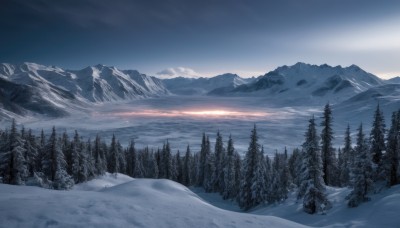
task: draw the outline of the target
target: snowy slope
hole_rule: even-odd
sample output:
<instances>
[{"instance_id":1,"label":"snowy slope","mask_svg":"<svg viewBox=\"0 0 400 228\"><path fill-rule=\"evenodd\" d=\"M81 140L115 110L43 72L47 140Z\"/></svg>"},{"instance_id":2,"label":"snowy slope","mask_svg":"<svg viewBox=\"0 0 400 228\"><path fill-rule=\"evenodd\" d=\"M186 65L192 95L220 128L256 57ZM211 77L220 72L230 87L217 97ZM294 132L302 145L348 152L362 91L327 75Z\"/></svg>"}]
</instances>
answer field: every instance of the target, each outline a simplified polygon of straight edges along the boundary
<instances>
[{"instance_id":1,"label":"snowy slope","mask_svg":"<svg viewBox=\"0 0 400 228\"><path fill-rule=\"evenodd\" d=\"M252 212L255 214L276 216L310 226L323 227L333 227L337 228L341 227L380 228L390 228L399 227L400 220L399 216L400 206L400 184L389 189L385 189L379 193L371 196L371 201L362 204L356 208L348 208L347 203L346 196L350 193L350 189L346 188L335 188L329 187L327 188L328 198L332 203L332 208L324 215L310 215L303 212L301 203L296 202L296 195L292 194L287 201L280 205L273 205L258 209Z\"/></svg>"},{"instance_id":2,"label":"snowy slope","mask_svg":"<svg viewBox=\"0 0 400 228\"><path fill-rule=\"evenodd\" d=\"M187 188L172 181L163 180L138 179L97 191L82 191L78 190L64 191L57 191L25 186L15 186L0 184L0 226L9 228L18 227L171 227L175 228L184 227L248 227L306 227L299 224L275 217L232 212L217 208L205 202ZM104 182L101 178L91 182Z\"/></svg>"},{"instance_id":3,"label":"snowy slope","mask_svg":"<svg viewBox=\"0 0 400 228\"><path fill-rule=\"evenodd\" d=\"M224 93L224 95L249 96L264 96L273 99L278 99L283 103L290 105L294 104L309 103L311 102L315 104L325 103L329 101L332 103L337 103L366 90L373 87L385 84L385 82L376 76L366 72L354 65L344 68L340 66L332 67L326 64L318 66L302 63L298 63L292 66L281 66L259 78L253 83L239 86L231 90Z\"/></svg>"},{"instance_id":4,"label":"snowy slope","mask_svg":"<svg viewBox=\"0 0 400 228\"><path fill-rule=\"evenodd\" d=\"M350 98L346 100L341 103L334 106L334 109L336 113L346 116L346 121L351 122L358 123L362 121L369 124L372 120L372 114L376 108L378 103L385 116L388 124L393 111L398 111L400 108L400 84L388 84L369 89Z\"/></svg>"},{"instance_id":5,"label":"snowy slope","mask_svg":"<svg viewBox=\"0 0 400 228\"><path fill-rule=\"evenodd\" d=\"M242 78L235 74L228 73L209 78L199 77L201 78L190 78L178 77L170 79L164 79L163 82L168 90L175 94L182 95L203 95L217 89L227 88L232 89L238 86L249 83L255 80L255 78Z\"/></svg>"}]
</instances>

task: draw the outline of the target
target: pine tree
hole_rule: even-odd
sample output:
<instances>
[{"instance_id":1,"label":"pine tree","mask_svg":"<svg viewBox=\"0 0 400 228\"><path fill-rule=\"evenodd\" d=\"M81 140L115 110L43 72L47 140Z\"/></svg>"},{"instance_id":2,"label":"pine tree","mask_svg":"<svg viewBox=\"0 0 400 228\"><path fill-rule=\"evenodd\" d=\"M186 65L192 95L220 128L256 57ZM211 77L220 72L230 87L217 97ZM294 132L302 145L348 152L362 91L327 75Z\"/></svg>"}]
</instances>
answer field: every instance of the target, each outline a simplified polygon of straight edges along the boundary
<instances>
[{"instance_id":1,"label":"pine tree","mask_svg":"<svg viewBox=\"0 0 400 228\"><path fill-rule=\"evenodd\" d=\"M214 166L215 166L214 172L212 178L212 186L213 184L212 191L215 192L222 192L224 188L224 175L223 171L224 171L223 167L224 163L225 153L223 145L223 141L222 136L218 130L217 134L215 146L215 162Z\"/></svg>"},{"instance_id":2,"label":"pine tree","mask_svg":"<svg viewBox=\"0 0 400 228\"><path fill-rule=\"evenodd\" d=\"M191 146L187 145L187 149L183 160L182 175L182 184L186 186L190 186L192 184L191 173L191 168L192 164L191 159L192 156L191 155L190 147Z\"/></svg>"},{"instance_id":3,"label":"pine tree","mask_svg":"<svg viewBox=\"0 0 400 228\"><path fill-rule=\"evenodd\" d=\"M136 155L137 157L135 146L135 142L132 140L129 145L125 152L126 164L126 172L128 175L133 177L133 174L134 170Z\"/></svg>"},{"instance_id":4,"label":"pine tree","mask_svg":"<svg viewBox=\"0 0 400 228\"><path fill-rule=\"evenodd\" d=\"M162 153L161 155L160 178L171 179L172 179L172 158L170 146L169 142L167 140L166 144L163 145Z\"/></svg>"},{"instance_id":5,"label":"pine tree","mask_svg":"<svg viewBox=\"0 0 400 228\"><path fill-rule=\"evenodd\" d=\"M377 169L378 174L382 171L381 168L381 163L383 152L384 150L385 152L385 124L383 114L380 110L380 108L379 104L378 104L374 114L374 119L370 135L370 139L372 159L376 166L378 166L378 171Z\"/></svg>"},{"instance_id":6,"label":"pine tree","mask_svg":"<svg viewBox=\"0 0 400 228\"><path fill-rule=\"evenodd\" d=\"M337 171L335 154L334 150L332 146L332 142L334 138L333 136L332 123L332 112L329 103L324 107L323 120L321 124L323 128L321 134L321 149L323 165L323 178L326 185L331 186L335 186L336 184L334 179Z\"/></svg>"},{"instance_id":7,"label":"pine tree","mask_svg":"<svg viewBox=\"0 0 400 228\"><path fill-rule=\"evenodd\" d=\"M198 177L197 182L197 186L201 186L204 187L204 183L205 175L206 164L207 160L210 155L210 153L209 144L207 144L206 137L205 133L203 133L199 160L198 168L198 172L197 177Z\"/></svg>"},{"instance_id":8,"label":"pine tree","mask_svg":"<svg viewBox=\"0 0 400 228\"><path fill-rule=\"evenodd\" d=\"M71 158L72 162L71 171L71 175L76 183L80 183L81 182L80 178L81 172L81 164L80 162L82 161L81 156L81 143L80 138L77 131L75 131L74 139L73 140L71 144Z\"/></svg>"},{"instance_id":9,"label":"pine tree","mask_svg":"<svg viewBox=\"0 0 400 228\"><path fill-rule=\"evenodd\" d=\"M26 163L25 157L26 149L24 149L24 143L25 143L17 129L15 119L13 119L11 127L10 132L3 145L1 149L0 158L0 173L2 177L3 183L18 185L24 184L29 172Z\"/></svg>"},{"instance_id":10,"label":"pine tree","mask_svg":"<svg viewBox=\"0 0 400 228\"><path fill-rule=\"evenodd\" d=\"M241 181L240 191L238 200L239 206L245 210L247 210L258 205L263 201L264 187L264 176L262 172L260 160L260 146L258 143L258 139L257 132L255 124L251 134L251 138L248 150L246 154L243 166L243 175Z\"/></svg>"},{"instance_id":11,"label":"pine tree","mask_svg":"<svg viewBox=\"0 0 400 228\"><path fill-rule=\"evenodd\" d=\"M61 142L57 138L55 127L53 127L52 132L48 141L45 147L45 152L43 162L43 170L46 175L53 184L54 189L68 189L72 187L74 183L70 176L68 174L66 170L66 162L63 154L61 148Z\"/></svg>"},{"instance_id":12,"label":"pine tree","mask_svg":"<svg viewBox=\"0 0 400 228\"><path fill-rule=\"evenodd\" d=\"M108 170L109 172L114 174L118 173L120 169L119 158L119 149L115 135L113 133L113 135L109 152L109 156Z\"/></svg>"},{"instance_id":13,"label":"pine tree","mask_svg":"<svg viewBox=\"0 0 400 228\"><path fill-rule=\"evenodd\" d=\"M87 179L90 180L95 177L97 176L95 165L94 155L93 152L93 148L91 140L91 138L89 138L86 144L87 157L87 168L88 174Z\"/></svg>"},{"instance_id":14,"label":"pine tree","mask_svg":"<svg viewBox=\"0 0 400 228\"><path fill-rule=\"evenodd\" d=\"M305 141L303 144L303 148L304 152L303 159L302 172L300 178L301 182L298 194L298 199L303 197L303 210L309 214L313 214L319 212L324 212L325 210L330 204L326 197L324 193L325 188L323 178L323 167L321 159L320 149L318 143L318 137L316 131L315 124L315 120L313 116L309 121L308 129L305 135Z\"/></svg>"},{"instance_id":15,"label":"pine tree","mask_svg":"<svg viewBox=\"0 0 400 228\"><path fill-rule=\"evenodd\" d=\"M301 151L297 148L295 148L289 158L288 164L289 168L290 175L292 178L293 183L297 186L300 186L300 177L302 162L302 155Z\"/></svg>"},{"instance_id":16,"label":"pine tree","mask_svg":"<svg viewBox=\"0 0 400 228\"><path fill-rule=\"evenodd\" d=\"M235 190L236 179L235 178L235 150L234 148L232 136L230 135L229 137L227 149L227 153L224 165L224 182L225 180L223 192L222 194L224 199L231 199L235 197L236 197L237 192Z\"/></svg>"},{"instance_id":17,"label":"pine tree","mask_svg":"<svg viewBox=\"0 0 400 228\"><path fill-rule=\"evenodd\" d=\"M400 183L399 173L400 171L400 163L399 165L400 157L400 111L398 112L393 112L391 120L391 126L388 133L387 140L387 151L384 158L384 165L386 176L387 185L392 186Z\"/></svg>"},{"instance_id":18,"label":"pine tree","mask_svg":"<svg viewBox=\"0 0 400 228\"><path fill-rule=\"evenodd\" d=\"M182 171L183 167L181 158L179 150L178 150L175 156L174 155L175 167L175 181L179 182L177 183L182 183L182 180L183 176Z\"/></svg>"},{"instance_id":19,"label":"pine tree","mask_svg":"<svg viewBox=\"0 0 400 228\"><path fill-rule=\"evenodd\" d=\"M206 192L212 192L213 190L213 175L215 171L215 154L211 152L210 145L209 137L207 135L206 140L206 151L209 151L205 154L208 156L206 156L204 172L204 177L203 186Z\"/></svg>"},{"instance_id":20,"label":"pine tree","mask_svg":"<svg viewBox=\"0 0 400 228\"><path fill-rule=\"evenodd\" d=\"M25 139L24 149L26 150L25 157L25 159L27 163L27 168L29 173L28 177L33 177L35 172L38 171L37 168L38 150L38 146L35 137L32 132L31 129L29 129Z\"/></svg>"},{"instance_id":21,"label":"pine tree","mask_svg":"<svg viewBox=\"0 0 400 228\"><path fill-rule=\"evenodd\" d=\"M350 126L348 125L346 129L344 141L344 145L341 156L341 165L339 166L340 172L340 177L339 175L340 183L342 187L351 185L350 184L350 177L351 169L354 159L354 151L351 144L352 144L351 139L350 130Z\"/></svg>"},{"instance_id":22,"label":"pine tree","mask_svg":"<svg viewBox=\"0 0 400 228\"><path fill-rule=\"evenodd\" d=\"M368 193L372 190L373 186L372 173L373 172L372 167L372 159L369 152L369 147L363 131L362 123L358 130L356 147L355 148L355 154L356 154L354 163L352 169L352 174L351 178L353 189L349 196L349 200L348 205L350 207L357 207L361 203L369 200Z\"/></svg>"},{"instance_id":23,"label":"pine tree","mask_svg":"<svg viewBox=\"0 0 400 228\"><path fill-rule=\"evenodd\" d=\"M107 169L105 154L104 147L102 144L100 136L97 133L94 143L93 152L94 160L95 174L98 175L104 175Z\"/></svg>"}]
</instances>

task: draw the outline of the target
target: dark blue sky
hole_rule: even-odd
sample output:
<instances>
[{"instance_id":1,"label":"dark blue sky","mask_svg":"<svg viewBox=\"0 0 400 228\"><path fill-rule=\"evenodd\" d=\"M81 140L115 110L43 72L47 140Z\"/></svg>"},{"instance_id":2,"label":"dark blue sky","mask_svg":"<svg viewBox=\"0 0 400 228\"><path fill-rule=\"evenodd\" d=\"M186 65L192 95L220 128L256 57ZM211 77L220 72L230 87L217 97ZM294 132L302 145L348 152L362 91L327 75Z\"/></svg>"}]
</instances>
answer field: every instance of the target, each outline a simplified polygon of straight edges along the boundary
<instances>
[{"instance_id":1,"label":"dark blue sky","mask_svg":"<svg viewBox=\"0 0 400 228\"><path fill-rule=\"evenodd\" d=\"M125 69L136 69L144 73L154 75L161 71L165 75L204 75L209 76L230 71L243 76L249 76L262 74L280 65L290 65L300 61L314 64L347 65L356 64L369 71L383 77L400 75L400 1L394 0L272 0L204 0L200 1L184 0L67 0L0 0L0 62L35 62L47 65L55 65L71 69L77 69L99 63L116 66Z\"/></svg>"}]
</instances>

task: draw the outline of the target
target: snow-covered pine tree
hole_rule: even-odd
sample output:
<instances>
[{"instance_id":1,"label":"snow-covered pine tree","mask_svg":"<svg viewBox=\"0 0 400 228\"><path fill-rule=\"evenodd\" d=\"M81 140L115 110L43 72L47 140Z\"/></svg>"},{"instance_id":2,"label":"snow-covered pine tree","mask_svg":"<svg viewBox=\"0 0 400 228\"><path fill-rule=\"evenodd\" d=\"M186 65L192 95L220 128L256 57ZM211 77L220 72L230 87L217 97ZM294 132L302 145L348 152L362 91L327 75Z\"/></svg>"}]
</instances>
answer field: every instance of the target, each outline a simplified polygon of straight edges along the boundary
<instances>
[{"instance_id":1,"label":"snow-covered pine tree","mask_svg":"<svg viewBox=\"0 0 400 228\"><path fill-rule=\"evenodd\" d=\"M288 165L288 156L286 146L284 152L281 156L280 162L280 191L279 198L281 201L287 199L290 188L291 182L292 177L291 179L289 168Z\"/></svg>"},{"instance_id":2,"label":"snow-covered pine tree","mask_svg":"<svg viewBox=\"0 0 400 228\"><path fill-rule=\"evenodd\" d=\"M145 177L144 161L143 160L144 153L138 153L134 152L135 156L132 156L133 160L133 170L132 177L138 178L142 178ZM154 164L155 166L156 164L156 163L153 155L148 153L146 154L147 158L146 162L147 166L148 172L151 173L151 177L156 178L159 176L155 174ZM131 146L134 151L136 151L132 142L131 145Z\"/></svg>"},{"instance_id":3,"label":"snow-covered pine tree","mask_svg":"<svg viewBox=\"0 0 400 228\"><path fill-rule=\"evenodd\" d=\"M134 177L133 176L134 168L136 156L137 156L136 152L135 145L134 141L132 140L129 145L127 149L125 150L126 166L126 171L127 175Z\"/></svg>"},{"instance_id":4,"label":"snow-covered pine tree","mask_svg":"<svg viewBox=\"0 0 400 228\"><path fill-rule=\"evenodd\" d=\"M93 153L93 149L92 145L91 138L89 137L86 143L82 143L84 148L86 161L85 162L87 166L87 174L86 181L89 180L93 179L96 176L95 171L95 167Z\"/></svg>"},{"instance_id":5,"label":"snow-covered pine tree","mask_svg":"<svg viewBox=\"0 0 400 228\"><path fill-rule=\"evenodd\" d=\"M290 156L288 161L289 171L292 178L293 183L297 186L299 187L300 185L300 177L302 162L302 154L305 154L302 152L297 148L295 148Z\"/></svg>"},{"instance_id":6,"label":"snow-covered pine tree","mask_svg":"<svg viewBox=\"0 0 400 228\"><path fill-rule=\"evenodd\" d=\"M372 190L373 186L373 179L372 158L369 152L369 146L364 134L362 125L361 123L358 130L356 147L355 148L355 160L353 164L351 176L351 180L353 188L353 191L350 193L349 198L348 207L357 207L361 203L369 200L368 193Z\"/></svg>"},{"instance_id":7,"label":"snow-covered pine tree","mask_svg":"<svg viewBox=\"0 0 400 228\"><path fill-rule=\"evenodd\" d=\"M400 183L400 163L399 165L400 159L400 111L398 112L393 112L391 120L391 126L388 133L387 140L387 149L386 153L384 157L384 164L386 180L388 186L392 186Z\"/></svg>"},{"instance_id":8,"label":"snow-covered pine tree","mask_svg":"<svg viewBox=\"0 0 400 228\"><path fill-rule=\"evenodd\" d=\"M203 186L206 192L212 192L213 190L213 181L212 177L214 172L215 166L215 154L211 151L209 138L207 135L206 140L206 151L209 151L205 154L208 156L206 156L204 172L204 180L203 182L204 186Z\"/></svg>"},{"instance_id":9,"label":"snow-covered pine tree","mask_svg":"<svg viewBox=\"0 0 400 228\"><path fill-rule=\"evenodd\" d=\"M231 199L235 197L236 197L237 192L235 192L235 186L236 182L235 177L235 151L232 137L230 134L228 142L227 151L227 152L224 164L224 188L222 193L223 199Z\"/></svg>"},{"instance_id":10,"label":"snow-covered pine tree","mask_svg":"<svg viewBox=\"0 0 400 228\"><path fill-rule=\"evenodd\" d=\"M263 190L265 185L264 180L264 176L262 172L260 160L260 146L258 143L258 137L256 128L255 124L251 133L251 137L249 147L246 153L245 158L243 164L243 175L241 181L239 196L238 201L239 205L242 209L247 210L260 204L264 199L263 195L264 191Z\"/></svg>"},{"instance_id":11,"label":"snow-covered pine tree","mask_svg":"<svg viewBox=\"0 0 400 228\"><path fill-rule=\"evenodd\" d=\"M69 139L69 136L65 130L61 138L61 149L64 155L64 157L66 161L66 169L68 174L72 175L72 154L72 147L71 149L72 144Z\"/></svg>"},{"instance_id":12,"label":"snow-covered pine tree","mask_svg":"<svg viewBox=\"0 0 400 228\"><path fill-rule=\"evenodd\" d=\"M183 176L182 171L183 167L182 162L181 155L180 157L180 152L179 149L174 157L175 163L175 181L179 182L177 183L182 183L182 177L183 179L182 174Z\"/></svg>"},{"instance_id":13,"label":"snow-covered pine tree","mask_svg":"<svg viewBox=\"0 0 400 228\"><path fill-rule=\"evenodd\" d=\"M163 145L162 154L161 152L160 169L160 178L171 179L172 179L172 156L169 142L168 141Z\"/></svg>"},{"instance_id":14,"label":"snow-covered pine tree","mask_svg":"<svg viewBox=\"0 0 400 228\"><path fill-rule=\"evenodd\" d=\"M186 186L190 186L192 184L191 177L191 168L192 164L191 159L191 154L190 147L188 144L187 147L185 155L183 159L182 170L182 181L181 183Z\"/></svg>"},{"instance_id":15,"label":"snow-covered pine tree","mask_svg":"<svg viewBox=\"0 0 400 228\"><path fill-rule=\"evenodd\" d=\"M113 133L113 135L109 151L109 155L108 170L109 172L114 174L118 173L120 169L119 158L119 149L115 135Z\"/></svg>"},{"instance_id":16,"label":"snow-covered pine tree","mask_svg":"<svg viewBox=\"0 0 400 228\"><path fill-rule=\"evenodd\" d=\"M300 178L300 182L301 182L298 194L298 199L303 197L303 210L308 213L312 214L320 212L324 212L326 208L328 208L330 204L324 192L325 189L323 177L323 167L321 158L320 149L318 143L318 138L315 125L314 115L309 121L308 129L305 135L305 141L303 144L303 149L304 153L303 158L302 170Z\"/></svg>"},{"instance_id":17,"label":"snow-covered pine tree","mask_svg":"<svg viewBox=\"0 0 400 228\"><path fill-rule=\"evenodd\" d=\"M210 151L209 144L207 146L206 135L207 134L203 133L202 138L201 148L199 156L198 170L197 175L197 186L199 186L204 187L204 183L205 175L206 164L207 160L210 155Z\"/></svg>"},{"instance_id":18,"label":"snow-covered pine tree","mask_svg":"<svg viewBox=\"0 0 400 228\"><path fill-rule=\"evenodd\" d=\"M95 171L96 175L104 175L107 169L105 151L104 152L104 147L102 144L100 136L97 134L94 142L93 151L94 161Z\"/></svg>"},{"instance_id":19,"label":"snow-covered pine tree","mask_svg":"<svg viewBox=\"0 0 400 228\"><path fill-rule=\"evenodd\" d=\"M26 135L24 147L26 149L25 158L25 159L27 163L27 168L29 173L28 177L33 177L35 172L37 171L37 167L38 147L35 136L33 134L31 129L29 129Z\"/></svg>"},{"instance_id":20,"label":"snow-covered pine tree","mask_svg":"<svg viewBox=\"0 0 400 228\"><path fill-rule=\"evenodd\" d=\"M45 152L43 162L43 170L46 175L52 182L55 189L68 189L72 187L74 183L73 179L69 176L66 170L66 162L63 154L61 148L61 144L60 140L57 140L57 136L56 131L53 125L52 133L45 147Z\"/></svg>"},{"instance_id":21,"label":"snow-covered pine tree","mask_svg":"<svg viewBox=\"0 0 400 228\"><path fill-rule=\"evenodd\" d=\"M117 140L118 156L119 164L119 168L118 172L125 174L126 174L126 160L124 150L122 146L119 141L120 140Z\"/></svg>"},{"instance_id":22,"label":"snow-covered pine tree","mask_svg":"<svg viewBox=\"0 0 400 228\"><path fill-rule=\"evenodd\" d=\"M71 144L71 158L72 162L71 171L71 175L73 178L75 183L79 183L83 182L81 175L82 164L81 163L83 159L80 157L82 157L81 150L81 143L79 135L77 131L75 129L75 132L73 140Z\"/></svg>"},{"instance_id":23,"label":"snow-covered pine tree","mask_svg":"<svg viewBox=\"0 0 400 228\"><path fill-rule=\"evenodd\" d=\"M5 138L5 142L0 150L0 172L2 179L3 183L18 185L23 185L28 175L28 168L26 164L25 156L26 150L24 147L25 143L17 129L15 119L13 119L9 135Z\"/></svg>"},{"instance_id":24,"label":"snow-covered pine tree","mask_svg":"<svg viewBox=\"0 0 400 228\"><path fill-rule=\"evenodd\" d=\"M339 176L340 182L340 186L344 187L350 185L350 177L351 169L354 159L354 151L352 147L351 137L350 130L350 126L348 125L345 132L344 145L341 156L341 164L339 167L340 172Z\"/></svg>"},{"instance_id":25,"label":"snow-covered pine tree","mask_svg":"<svg viewBox=\"0 0 400 228\"><path fill-rule=\"evenodd\" d=\"M337 176L337 165L334 148L332 146L332 142L334 138L333 134L332 125L332 111L328 102L324 107L323 120L321 124L323 128L321 134L321 153L323 164L323 178L326 185L331 186L336 186L337 184L335 176Z\"/></svg>"},{"instance_id":26,"label":"snow-covered pine tree","mask_svg":"<svg viewBox=\"0 0 400 228\"><path fill-rule=\"evenodd\" d=\"M378 104L374 114L374 118L371 131L370 134L370 148L372 156L372 159L375 164L378 168L377 173L381 173L381 163L383 152L384 150L385 152L385 123L383 113L381 112L379 104Z\"/></svg>"},{"instance_id":27,"label":"snow-covered pine tree","mask_svg":"<svg viewBox=\"0 0 400 228\"><path fill-rule=\"evenodd\" d=\"M224 149L222 136L218 130L217 134L215 146L215 159L214 166L215 166L213 175L212 176L212 191L214 192L218 192L222 193L224 188L224 169L223 169L225 154L225 149Z\"/></svg>"}]
</instances>

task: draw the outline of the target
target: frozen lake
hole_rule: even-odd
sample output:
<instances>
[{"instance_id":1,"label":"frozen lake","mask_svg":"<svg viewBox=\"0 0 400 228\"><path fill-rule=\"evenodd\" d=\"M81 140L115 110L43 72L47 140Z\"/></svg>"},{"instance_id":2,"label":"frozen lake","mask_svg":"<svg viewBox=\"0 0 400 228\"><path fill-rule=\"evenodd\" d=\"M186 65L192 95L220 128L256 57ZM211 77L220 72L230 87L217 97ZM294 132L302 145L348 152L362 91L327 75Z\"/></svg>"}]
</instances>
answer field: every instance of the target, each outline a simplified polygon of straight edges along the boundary
<instances>
[{"instance_id":1,"label":"frozen lake","mask_svg":"<svg viewBox=\"0 0 400 228\"><path fill-rule=\"evenodd\" d=\"M82 136L94 138L98 132L103 139L109 141L114 133L123 145L127 145L133 138L139 148L146 146L158 148L168 139L173 150L185 151L187 144L191 146L193 152L197 152L200 147L202 133L209 135L211 143L215 141L215 135L218 130L222 133L225 143L232 134L237 152L244 153L248 147L250 132L255 123L257 126L260 144L264 146L266 153L271 154L277 150L282 152L285 146L291 151L294 147L300 147L304 139L304 133L308 124L308 119L314 114L319 125L322 107L293 107L275 106L265 99L250 97L243 98L201 97L184 97L172 96L159 98L147 99L126 102L97 104L87 108L87 113L77 113L65 118L46 120L21 120L26 127L38 132L43 128L48 134L53 124L60 133L66 130L71 136L75 128ZM336 143L342 144L342 134L347 123L335 119L334 128L337 136ZM356 126L352 127L354 132Z\"/></svg>"}]
</instances>

